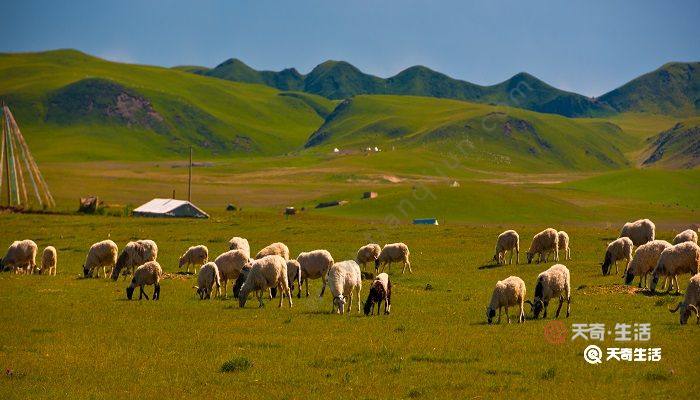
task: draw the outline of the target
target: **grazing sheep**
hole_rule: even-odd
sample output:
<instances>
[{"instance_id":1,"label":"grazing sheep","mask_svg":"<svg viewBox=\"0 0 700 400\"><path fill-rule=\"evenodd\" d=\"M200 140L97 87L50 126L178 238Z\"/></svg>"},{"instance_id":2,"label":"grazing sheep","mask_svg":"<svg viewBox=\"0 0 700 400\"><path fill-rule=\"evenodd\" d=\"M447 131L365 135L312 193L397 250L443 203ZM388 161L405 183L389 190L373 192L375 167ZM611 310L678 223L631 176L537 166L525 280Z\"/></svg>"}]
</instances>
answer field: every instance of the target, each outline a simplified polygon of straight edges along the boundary
<instances>
[{"instance_id":1,"label":"grazing sheep","mask_svg":"<svg viewBox=\"0 0 700 400\"><path fill-rule=\"evenodd\" d=\"M627 237L621 237L608 244L605 255L604 261L601 265L603 275L609 275L612 265L614 264L616 269L616 273L618 273L617 261L625 259L627 263L623 271L627 271L628 265L632 258L633 243L631 239Z\"/></svg>"},{"instance_id":2,"label":"grazing sheep","mask_svg":"<svg viewBox=\"0 0 700 400\"><path fill-rule=\"evenodd\" d=\"M140 288L139 300L141 300L143 295L148 300L150 300L144 290L144 286L149 285L154 285L154 291L152 297L153 300L159 300L160 296L160 285L159 283L163 275L163 270L157 261L148 261L135 269L131 283L126 290L127 298L131 300L136 286Z\"/></svg>"},{"instance_id":3,"label":"grazing sheep","mask_svg":"<svg viewBox=\"0 0 700 400\"><path fill-rule=\"evenodd\" d=\"M672 246L671 244L663 240L653 240L638 247L632 259L628 264L625 279L625 283L630 286L635 276L640 276L638 287L647 286L647 276L654 269L663 250Z\"/></svg>"},{"instance_id":4,"label":"grazing sheep","mask_svg":"<svg viewBox=\"0 0 700 400\"><path fill-rule=\"evenodd\" d=\"M256 254L255 259L257 260L269 255L278 255L285 259L285 261L290 259L289 255L290 255L288 247L283 243L277 242L269 245L262 249Z\"/></svg>"},{"instance_id":5,"label":"grazing sheep","mask_svg":"<svg viewBox=\"0 0 700 400\"><path fill-rule=\"evenodd\" d=\"M4 270L6 268L11 268L16 274L25 273L25 272L30 274L36 269L36 256L38 248L34 241L26 239L21 241L14 241L9 247L5 256L0 261L0 270Z\"/></svg>"},{"instance_id":6,"label":"grazing sheep","mask_svg":"<svg viewBox=\"0 0 700 400\"><path fill-rule=\"evenodd\" d=\"M528 264L530 264L535 255L538 254L538 259L536 263L543 262L541 261L547 262L547 256L550 252L554 252L554 261L559 261L558 248L559 250L558 233L554 228L548 228L534 235L530 248L526 253Z\"/></svg>"},{"instance_id":7,"label":"grazing sheep","mask_svg":"<svg viewBox=\"0 0 700 400\"><path fill-rule=\"evenodd\" d=\"M319 297L323 296L327 284L326 279L327 272L334 263L333 257L331 255L327 250L315 250L310 252L303 252L298 255L297 260L299 262L301 271L301 283L299 286L297 297L301 298L301 284L306 284L306 296L309 297L308 280L322 278L323 284Z\"/></svg>"},{"instance_id":8,"label":"grazing sheep","mask_svg":"<svg viewBox=\"0 0 700 400\"><path fill-rule=\"evenodd\" d=\"M90 248L87 255L85 263L83 265L84 277L92 277L94 272L95 278L99 278L99 268L102 267L103 277L106 279L108 275L107 272L107 268L113 271L114 268L117 262L118 249L116 243L109 239L93 244Z\"/></svg>"},{"instance_id":9,"label":"grazing sheep","mask_svg":"<svg viewBox=\"0 0 700 400\"><path fill-rule=\"evenodd\" d=\"M505 258L506 252L510 252L510 258L508 263L512 265L513 253L516 253L516 264L519 264L519 236L517 232L513 230L507 230L498 236L495 248L495 254L492 261L495 261L500 265L505 263Z\"/></svg>"},{"instance_id":10,"label":"grazing sheep","mask_svg":"<svg viewBox=\"0 0 700 400\"><path fill-rule=\"evenodd\" d=\"M695 242L683 242L665 249L661 254L652 275L651 291L654 292L660 276L664 275L672 278L672 281L668 288L668 292L675 283L676 292L679 292L678 280L677 276L686 273L693 275L697 274L700 266L700 248Z\"/></svg>"},{"instance_id":11,"label":"grazing sheep","mask_svg":"<svg viewBox=\"0 0 700 400\"><path fill-rule=\"evenodd\" d=\"M44 250L42 254L42 258L41 265L40 274L46 273L49 275L56 275L57 257L57 252L54 246L47 246Z\"/></svg>"},{"instance_id":12,"label":"grazing sheep","mask_svg":"<svg viewBox=\"0 0 700 400\"><path fill-rule=\"evenodd\" d=\"M634 222L629 222L625 223L619 236L621 238L626 237L630 238L635 246L639 246L655 239L655 225L650 219L642 219Z\"/></svg>"},{"instance_id":13,"label":"grazing sheep","mask_svg":"<svg viewBox=\"0 0 700 400\"><path fill-rule=\"evenodd\" d=\"M240 237L234 237L229 240L229 250L241 250L245 254L247 258L250 258L250 248L248 240L244 238Z\"/></svg>"},{"instance_id":14,"label":"grazing sheep","mask_svg":"<svg viewBox=\"0 0 700 400\"><path fill-rule=\"evenodd\" d=\"M343 315L346 311L351 312L353 297L355 297L357 304L357 310L360 314L360 300L362 281L361 273L359 265L353 260L338 262L333 264L327 273L327 280L330 292L333 296L331 313L336 312Z\"/></svg>"},{"instance_id":15,"label":"grazing sheep","mask_svg":"<svg viewBox=\"0 0 700 400\"><path fill-rule=\"evenodd\" d=\"M683 301L678 303L675 309L668 309L672 314L680 309L680 324L684 326L687 322L693 311L696 314L697 324L700 324L700 274L697 274L691 277Z\"/></svg>"},{"instance_id":16,"label":"grazing sheep","mask_svg":"<svg viewBox=\"0 0 700 400\"><path fill-rule=\"evenodd\" d=\"M184 254L179 258L179 269L186 265L186 272L189 273L189 268L191 264L196 272L196 268L208 262L208 248L203 245L196 245L188 248Z\"/></svg>"},{"instance_id":17,"label":"grazing sheep","mask_svg":"<svg viewBox=\"0 0 700 400\"><path fill-rule=\"evenodd\" d=\"M501 320L501 309L504 308L508 323L510 323L510 318L508 312L508 307L515 306L519 306L519 315L518 322L522 324L525 320L524 305L526 294L526 287L524 281L520 278L516 276L511 276L501 281L498 281L493 291L490 303L486 310L487 320L490 325L493 319L496 315L496 310L498 310L498 324Z\"/></svg>"},{"instance_id":18,"label":"grazing sheep","mask_svg":"<svg viewBox=\"0 0 700 400\"><path fill-rule=\"evenodd\" d=\"M214 262L218 268L224 295L226 297L227 284L229 280L235 282L244 266L250 262L249 256L245 252L245 250L239 250L230 250L218 256Z\"/></svg>"},{"instance_id":19,"label":"grazing sheep","mask_svg":"<svg viewBox=\"0 0 700 400\"><path fill-rule=\"evenodd\" d=\"M156 261L158 253L158 248L155 242L151 240L130 241L124 248L119 256L111 274L111 279L116 281L121 271L124 270L123 275L128 275L132 269L149 261Z\"/></svg>"},{"instance_id":20,"label":"grazing sheep","mask_svg":"<svg viewBox=\"0 0 700 400\"><path fill-rule=\"evenodd\" d=\"M561 264L556 264L538 275L537 282L535 290L534 303L528 300L527 302L532 308L534 318L537 319L541 311L544 310L543 318L547 319L547 310L549 302L553 298L559 297L559 305L556 312L555 318L558 318L565 299L567 304L566 318L570 317L570 303L571 293L570 274L568 268Z\"/></svg>"},{"instance_id":21,"label":"grazing sheep","mask_svg":"<svg viewBox=\"0 0 700 400\"><path fill-rule=\"evenodd\" d=\"M296 260L287 260L287 269L288 281L290 288L290 293L293 293L296 284L297 287L301 287L301 268L300 263Z\"/></svg>"},{"instance_id":22,"label":"grazing sheep","mask_svg":"<svg viewBox=\"0 0 700 400\"><path fill-rule=\"evenodd\" d=\"M567 260L571 260L569 243L570 243L569 235L564 231L559 231L558 233L557 231L558 237L558 250L564 252L564 259Z\"/></svg>"},{"instance_id":23,"label":"grazing sheep","mask_svg":"<svg viewBox=\"0 0 700 400\"><path fill-rule=\"evenodd\" d=\"M363 270L365 269L367 263L374 263L379 256L381 249L378 244L371 243L361 247L358 251L356 258L356 262L361 265Z\"/></svg>"},{"instance_id":24,"label":"grazing sheep","mask_svg":"<svg viewBox=\"0 0 700 400\"><path fill-rule=\"evenodd\" d=\"M673 242L674 245L677 244L684 242L691 242L698 243L698 233L695 231L691 229L687 229L674 237Z\"/></svg>"},{"instance_id":25,"label":"grazing sheep","mask_svg":"<svg viewBox=\"0 0 700 400\"><path fill-rule=\"evenodd\" d=\"M384 273L380 273L374 280L370 288L368 297L364 305L364 311L365 315L374 315L374 305L377 304L377 315L381 314L381 302L384 301L384 314L389 314L391 310L391 297L392 285L388 274Z\"/></svg>"},{"instance_id":26,"label":"grazing sheep","mask_svg":"<svg viewBox=\"0 0 700 400\"><path fill-rule=\"evenodd\" d=\"M412 271L409 259L410 252L407 245L403 243L395 243L391 244L386 244L382 249L381 253L375 261L375 273L379 273L379 267L382 266L382 273L385 267L388 263L389 271L393 262L402 262L403 264L402 274L405 272L406 266L412 274Z\"/></svg>"},{"instance_id":27,"label":"grazing sheep","mask_svg":"<svg viewBox=\"0 0 700 400\"><path fill-rule=\"evenodd\" d=\"M198 279L198 285L193 287L200 298L200 300L207 299L212 299L212 293L214 293L214 287L216 287L216 292L215 296L221 297L221 283L219 271L216 262L207 262L199 268Z\"/></svg>"},{"instance_id":28,"label":"grazing sheep","mask_svg":"<svg viewBox=\"0 0 700 400\"><path fill-rule=\"evenodd\" d=\"M270 255L253 261L250 266L246 266L243 270L237 281L237 286L239 281L243 276L245 280L238 291L239 304L241 308L244 307L250 292L255 292L259 301L259 307L265 307L262 300L263 292L272 287L277 287L281 294L279 297L279 307L281 307L283 298L287 297L290 308L292 307L291 293L288 286L287 267L286 260L282 257L278 255Z\"/></svg>"}]
</instances>

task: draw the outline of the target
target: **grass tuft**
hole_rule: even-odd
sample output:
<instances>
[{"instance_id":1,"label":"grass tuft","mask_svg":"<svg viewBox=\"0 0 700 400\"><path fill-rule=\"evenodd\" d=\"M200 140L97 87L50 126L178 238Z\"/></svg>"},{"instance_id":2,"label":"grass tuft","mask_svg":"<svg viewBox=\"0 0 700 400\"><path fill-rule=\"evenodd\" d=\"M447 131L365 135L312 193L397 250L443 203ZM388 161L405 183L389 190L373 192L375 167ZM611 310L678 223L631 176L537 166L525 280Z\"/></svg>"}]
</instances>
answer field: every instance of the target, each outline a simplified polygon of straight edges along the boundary
<instances>
[{"instance_id":1,"label":"grass tuft","mask_svg":"<svg viewBox=\"0 0 700 400\"><path fill-rule=\"evenodd\" d=\"M253 364L250 360L245 357L236 357L225 362L224 362L220 368L220 372L224 373L237 372L242 372L246 371L251 368Z\"/></svg>"}]
</instances>

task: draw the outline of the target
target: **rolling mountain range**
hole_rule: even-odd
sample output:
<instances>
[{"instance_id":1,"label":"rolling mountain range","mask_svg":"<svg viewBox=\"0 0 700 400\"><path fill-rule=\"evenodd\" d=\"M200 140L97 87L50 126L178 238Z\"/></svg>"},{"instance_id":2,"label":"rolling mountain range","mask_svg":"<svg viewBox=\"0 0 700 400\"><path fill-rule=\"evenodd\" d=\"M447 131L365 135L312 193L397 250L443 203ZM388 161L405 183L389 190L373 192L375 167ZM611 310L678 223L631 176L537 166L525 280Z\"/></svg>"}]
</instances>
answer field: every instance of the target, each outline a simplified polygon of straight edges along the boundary
<instances>
[{"instance_id":1,"label":"rolling mountain range","mask_svg":"<svg viewBox=\"0 0 700 400\"><path fill-rule=\"evenodd\" d=\"M598 98L592 98L558 89L527 73L520 73L501 83L490 86L483 86L452 78L423 66L414 66L406 69L394 76L385 79L364 73L349 63L342 61L327 61L318 65L306 76L292 68L279 71L257 71L238 59L230 59L211 69L200 67L175 67L189 72L233 81L262 84L282 90L296 90L319 95L331 99L343 99L362 94L391 94L421 96L452 99L522 108L538 112L558 114L569 117L590 117L610 115L621 112L648 112L679 115L697 115L700 111L700 63L669 63L650 73L642 76Z\"/></svg>"}]
</instances>

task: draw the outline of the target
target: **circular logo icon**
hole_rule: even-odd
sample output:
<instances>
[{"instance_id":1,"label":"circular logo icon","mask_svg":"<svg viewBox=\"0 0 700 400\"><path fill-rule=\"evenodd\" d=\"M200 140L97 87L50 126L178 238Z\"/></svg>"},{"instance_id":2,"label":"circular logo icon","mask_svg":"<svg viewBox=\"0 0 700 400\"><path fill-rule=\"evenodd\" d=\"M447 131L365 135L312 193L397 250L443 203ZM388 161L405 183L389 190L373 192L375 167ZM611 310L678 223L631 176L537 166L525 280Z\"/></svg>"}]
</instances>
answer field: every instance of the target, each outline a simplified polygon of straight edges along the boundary
<instances>
[{"instance_id":1,"label":"circular logo icon","mask_svg":"<svg viewBox=\"0 0 700 400\"><path fill-rule=\"evenodd\" d=\"M601 348L595 345L590 345L585 348L583 355L586 362L590 364L598 364L602 363L602 352Z\"/></svg>"},{"instance_id":2,"label":"circular logo icon","mask_svg":"<svg viewBox=\"0 0 700 400\"><path fill-rule=\"evenodd\" d=\"M552 320L544 325L544 336L547 342L553 344L560 345L566 342L568 335L568 330L565 324L561 321L556 320Z\"/></svg>"}]
</instances>

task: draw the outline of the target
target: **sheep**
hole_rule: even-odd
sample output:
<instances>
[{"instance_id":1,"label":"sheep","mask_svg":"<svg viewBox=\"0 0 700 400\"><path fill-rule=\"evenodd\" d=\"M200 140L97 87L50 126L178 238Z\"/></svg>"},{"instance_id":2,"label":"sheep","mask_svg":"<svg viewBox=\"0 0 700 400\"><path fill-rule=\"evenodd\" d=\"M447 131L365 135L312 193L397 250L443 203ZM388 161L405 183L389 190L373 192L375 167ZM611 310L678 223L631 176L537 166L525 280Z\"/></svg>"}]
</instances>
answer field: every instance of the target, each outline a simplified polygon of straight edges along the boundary
<instances>
[{"instance_id":1,"label":"sheep","mask_svg":"<svg viewBox=\"0 0 700 400\"><path fill-rule=\"evenodd\" d=\"M507 230L498 236L495 248L495 253L493 257L493 261L500 265L505 263L505 258L506 252L510 252L510 258L508 263L512 265L513 253L516 253L516 264L519 264L519 236L517 232L513 230Z\"/></svg>"},{"instance_id":2,"label":"sheep","mask_svg":"<svg viewBox=\"0 0 700 400\"><path fill-rule=\"evenodd\" d=\"M672 243L675 245L684 242L688 241L691 242L698 243L698 233L692 229L688 229L684 231L675 236Z\"/></svg>"},{"instance_id":3,"label":"sheep","mask_svg":"<svg viewBox=\"0 0 700 400\"><path fill-rule=\"evenodd\" d=\"M287 269L288 281L290 288L290 294L295 290L295 283L297 287L301 287L301 268L300 263L296 260L289 260L285 263L287 264Z\"/></svg>"},{"instance_id":4,"label":"sheep","mask_svg":"<svg viewBox=\"0 0 700 400\"><path fill-rule=\"evenodd\" d=\"M241 250L245 254L247 258L250 258L250 248L248 240L244 238L240 237L234 237L229 240L229 250Z\"/></svg>"},{"instance_id":5,"label":"sheep","mask_svg":"<svg viewBox=\"0 0 700 400\"><path fill-rule=\"evenodd\" d=\"M536 263L543 262L547 262L547 256L550 252L554 252L554 261L558 261L559 258L558 253L558 232L552 228L547 228L534 236L530 247L526 254L528 263L529 265L537 253L538 257Z\"/></svg>"},{"instance_id":6,"label":"sheep","mask_svg":"<svg viewBox=\"0 0 700 400\"><path fill-rule=\"evenodd\" d=\"M647 276L654 269L663 250L672 246L671 244L663 240L654 240L642 245L638 247L626 269L625 282L628 286L631 284L635 276L640 276L639 282L639 286L641 289L643 281L646 288L647 282Z\"/></svg>"},{"instance_id":7,"label":"sheep","mask_svg":"<svg viewBox=\"0 0 700 400\"><path fill-rule=\"evenodd\" d=\"M570 317L570 307L571 293L570 274L568 268L561 264L556 264L538 275L534 298L534 303L530 301L526 301L531 307L533 312L534 318L537 319L540 312L544 309L543 318L547 319L547 310L549 302L552 298L559 297L559 305L556 312L555 318L558 318L565 299L567 304L566 318Z\"/></svg>"},{"instance_id":8,"label":"sheep","mask_svg":"<svg viewBox=\"0 0 700 400\"><path fill-rule=\"evenodd\" d=\"M49 275L56 275L57 257L57 252L54 246L47 246L44 250L42 254L41 268L39 272L42 274L46 272Z\"/></svg>"},{"instance_id":9,"label":"sheep","mask_svg":"<svg viewBox=\"0 0 700 400\"><path fill-rule=\"evenodd\" d=\"M362 283L361 271L358 263L353 260L346 261L338 262L333 264L327 273L327 280L330 292L333 296L331 313L336 312L343 315L347 310L349 314L352 307L353 297L357 300L357 312L360 313L360 299Z\"/></svg>"},{"instance_id":10,"label":"sheep","mask_svg":"<svg viewBox=\"0 0 700 400\"><path fill-rule=\"evenodd\" d=\"M387 273L380 273L374 280L370 288L368 297L364 305L364 311L365 315L374 315L374 304L377 303L377 315L381 314L381 302L384 301L384 314L389 314L391 310L391 300L392 284Z\"/></svg>"},{"instance_id":11,"label":"sheep","mask_svg":"<svg viewBox=\"0 0 700 400\"><path fill-rule=\"evenodd\" d=\"M152 297L153 300L160 300L160 281L163 275L163 270L157 261L149 261L139 266L135 270L130 284L126 290L127 298L131 300L136 286L140 288L139 300L141 300L144 295L148 301L149 299L144 290L144 286L149 285L154 285L154 291Z\"/></svg>"},{"instance_id":12,"label":"sheep","mask_svg":"<svg viewBox=\"0 0 700 400\"><path fill-rule=\"evenodd\" d=\"M382 273L387 263L390 271L391 265L394 262L402 262L403 264L402 274L405 272L406 266L412 274L412 271L409 259L410 252L407 245L403 243L395 243L391 244L386 244L382 249L381 253L375 261L375 273L379 273L379 267L382 266Z\"/></svg>"},{"instance_id":13,"label":"sheep","mask_svg":"<svg viewBox=\"0 0 700 400\"><path fill-rule=\"evenodd\" d=\"M20 241L14 241L9 247L5 256L0 261L0 270L10 267L16 274L25 273L32 273L36 267L36 256L38 248L34 241L28 239Z\"/></svg>"},{"instance_id":14,"label":"sheep","mask_svg":"<svg viewBox=\"0 0 700 400\"><path fill-rule=\"evenodd\" d=\"M86 257L85 263L83 265L84 277L92 277L95 271L95 278L99 278L99 268L102 267L103 277L106 279L108 275L107 272L107 268L113 271L114 268L117 262L118 248L115 242L109 239L93 244L90 248Z\"/></svg>"},{"instance_id":15,"label":"sheep","mask_svg":"<svg viewBox=\"0 0 700 400\"><path fill-rule=\"evenodd\" d=\"M688 273L694 275L698 273L698 269L700 265L700 248L695 242L684 242L672 246L662 251L656 266L652 274L652 283L650 289L654 292L660 276L663 275L672 277L672 281L668 288L669 292L675 281L676 292L679 293L678 279L677 276L681 274Z\"/></svg>"},{"instance_id":16,"label":"sheep","mask_svg":"<svg viewBox=\"0 0 700 400\"><path fill-rule=\"evenodd\" d=\"M619 236L620 238L625 237L630 238L635 246L639 246L655 239L655 225L650 219L642 219L634 222L628 222L624 224Z\"/></svg>"},{"instance_id":17,"label":"sheep","mask_svg":"<svg viewBox=\"0 0 700 400\"><path fill-rule=\"evenodd\" d=\"M289 260L289 249L285 244L280 242L276 242L269 245L262 249L256 254L255 259L257 260L269 255L278 255L282 257L286 260Z\"/></svg>"},{"instance_id":18,"label":"sheep","mask_svg":"<svg viewBox=\"0 0 700 400\"><path fill-rule=\"evenodd\" d=\"M244 250L230 250L218 256L214 261L219 271L220 278L223 289L224 297L226 297L227 284L229 280L235 282L244 266L250 263L251 260Z\"/></svg>"},{"instance_id":19,"label":"sheep","mask_svg":"<svg viewBox=\"0 0 700 400\"><path fill-rule=\"evenodd\" d=\"M297 297L301 299L301 284L306 284L306 296L309 297L308 280L321 278L323 283L319 298L323 296L327 284L326 279L327 272L334 263L333 257L331 255L327 250L315 250L310 252L303 252L299 254L296 260L299 261L301 273L301 283L298 290Z\"/></svg>"},{"instance_id":20,"label":"sheep","mask_svg":"<svg viewBox=\"0 0 700 400\"><path fill-rule=\"evenodd\" d=\"M283 298L287 297L290 309L293 305L288 283L286 260L282 256L276 255L270 255L254 261L243 269L237 281L234 291L243 277L244 282L239 287L237 294L239 301L239 307L244 307L250 292L255 292L259 301L259 307L265 307L262 300L263 292L272 287L276 287L280 290L281 294L278 307L282 307Z\"/></svg>"},{"instance_id":21,"label":"sheep","mask_svg":"<svg viewBox=\"0 0 700 400\"><path fill-rule=\"evenodd\" d=\"M571 260L569 243L570 243L569 235L564 231L559 231L557 232L558 238L558 250L564 252L564 259L567 260Z\"/></svg>"},{"instance_id":22,"label":"sheep","mask_svg":"<svg viewBox=\"0 0 700 400\"><path fill-rule=\"evenodd\" d=\"M609 275L612 265L614 264L616 269L616 273L618 273L617 261L625 259L627 263L623 271L627 271L628 265L632 258L633 243L631 239L627 237L621 237L608 244L605 255L604 261L601 265L602 273L604 276Z\"/></svg>"},{"instance_id":23,"label":"sheep","mask_svg":"<svg viewBox=\"0 0 700 400\"><path fill-rule=\"evenodd\" d=\"M151 240L138 240L129 242L124 248L119 256L111 274L111 279L116 281L120 273L124 268L124 275L128 275L132 269L149 261L156 261L158 253L158 248L155 242Z\"/></svg>"},{"instance_id":24,"label":"sheep","mask_svg":"<svg viewBox=\"0 0 700 400\"><path fill-rule=\"evenodd\" d=\"M214 287L216 287L216 292L215 296L221 297L221 283L219 271L216 262L207 262L199 268L198 279L198 285L193 287L201 300L206 299L212 299L212 293L214 293Z\"/></svg>"},{"instance_id":25,"label":"sheep","mask_svg":"<svg viewBox=\"0 0 700 400\"><path fill-rule=\"evenodd\" d=\"M496 314L496 310L498 310L498 323L500 323L501 317L501 309L504 308L508 323L510 323L510 318L508 312L508 307L513 306L519 306L519 314L518 323L523 323L525 320L524 305L526 294L526 287L524 281L520 278L516 276L511 276L503 280L497 282L493 292L489 306L487 306L486 314L488 323L491 324Z\"/></svg>"},{"instance_id":26,"label":"sheep","mask_svg":"<svg viewBox=\"0 0 700 400\"><path fill-rule=\"evenodd\" d=\"M691 277L685 294L684 300L677 305L674 309L669 309L670 313L674 313L680 309L680 324L683 325L687 323L687 321L694 311L697 319L696 324L700 324L700 273Z\"/></svg>"},{"instance_id":27,"label":"sheep","mask_svg":"<svg viewBox=\"0 0 700 400\"><path fill-rule=\"evenodd\" d=\"M184 254L179 258L179 269L186 265L186 272L189 273L189 268L191 264L195 269L200 266L208 262L208 248L203 245L196 245L188 248Z\"/></svg>"},{"instance_id":28,"label":"sheep","mask_svg":"<svg viewBox=\"0 0 700 400\"><path fill-rule=\"evenodd\" d=\"M356 257L356 262L362 266L362 270L366 269L365 268L367 263L374 263L377 258L378 258L381 251L381 247L377 244L371 243L361 247L358 251Z\"/></svg>"}]
</instances>

